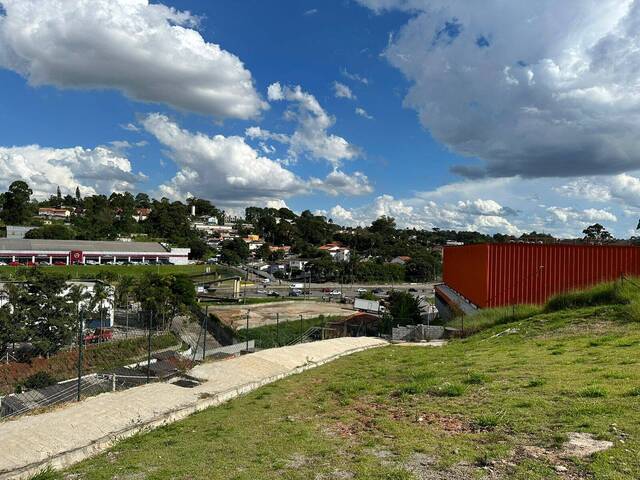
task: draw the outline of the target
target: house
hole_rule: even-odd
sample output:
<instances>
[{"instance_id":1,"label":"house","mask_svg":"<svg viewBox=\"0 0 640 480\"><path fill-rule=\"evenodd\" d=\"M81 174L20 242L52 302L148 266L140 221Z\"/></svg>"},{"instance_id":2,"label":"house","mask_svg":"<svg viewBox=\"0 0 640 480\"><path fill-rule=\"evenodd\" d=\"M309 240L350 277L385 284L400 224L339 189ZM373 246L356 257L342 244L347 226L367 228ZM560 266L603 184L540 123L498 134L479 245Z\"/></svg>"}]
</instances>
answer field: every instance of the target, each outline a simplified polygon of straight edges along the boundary
<instances>
[{"instance_id":1,"label":"house","mask_svg":"<svg viewBox=\"0 0 640 480\"><path fill-rule=\"evenodd\" d=\"M290 246L269 246L270 252L284 252L285 254L289 254L292 247Z\"/></svg>"},{"instance_id":2,"label":"house","mask_svg":"<svg viewBox=\"0 0 640 480\"><path fill-rule=\"evenodd\" d=\"M340 337L375 336L379 336L382 319L380 315L364 312L358 312L351 315L331 322L327 324L328 331L329 336Z\"/></svg>"},{"instance_id":3,"label":"house","mask_svg":"<svg viewBox=\"0 0 640 480\"><path fill-rule=\"evenodd\" d=\"M302 271L307 264L309 260L295 259L291 259L293 260L289 260L289 269L292 270L298 270Z\"/></svg>"},{"instance_id":4,"label":"house","mask_svg":"<svg viewBox=\"0 0 640 480\"><path fill-rule=\"evenodd\" d=\"M400 265L404 265L410 261L412 257L408 256L398 256L394 258L388 263Z\"/></svg>"},{"instance_id":5,"label":"house","mask_svg":"<svg viewBox=\"0 0 640 480\"><path fill-rule=\"evenodd\" d=\"M344 246L339 242L332 242L319 247L319 250L328 252L332 258L336 262L348 262L350 259L350 249Z\"/></svg>"},{"instance_id":6,"label":"house","mask_svg":"<svg viewBox=\"0 0 640 480\"><path fill-rule=\"evenodd\" d=\"M38 216L45 218L55 218L66 219L71 216L71 211L64 208L59 208L45 207L38 209Z\"/></svg>"},{"instance_id":7,"label":"house","mask_svg":"<svg viewBox=\"0 0 640 480\"><path fill-rule=\"evenodd\" d=\"M139 222L147 220L151 212L151 208L135 208L133 216L132 214L133 219L137 222Z\"/></svg>"}]
</instances>

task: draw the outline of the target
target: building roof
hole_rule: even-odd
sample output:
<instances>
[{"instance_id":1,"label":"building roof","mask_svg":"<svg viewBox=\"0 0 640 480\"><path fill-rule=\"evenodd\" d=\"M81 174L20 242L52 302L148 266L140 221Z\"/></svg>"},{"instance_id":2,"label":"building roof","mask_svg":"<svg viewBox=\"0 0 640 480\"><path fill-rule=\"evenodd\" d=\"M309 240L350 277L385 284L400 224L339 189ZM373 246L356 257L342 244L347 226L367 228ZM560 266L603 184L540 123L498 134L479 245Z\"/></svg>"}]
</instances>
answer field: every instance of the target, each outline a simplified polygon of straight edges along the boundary
<instances>
[{"instance_id":1,"label":"building roof","mask_svg":"<svg viewBox=\"0 0 640 480\"><path fill-rule=\"evenodd\" d=\"M129 242L107 241L60 240L28 239L14 239L0 238L0 251L24 252L41 251L61 251L68 252L74 250L78 250L89 253L94 252L124 252L167 253L169 250L157 242Z\"/></svg>"}]
</instances>

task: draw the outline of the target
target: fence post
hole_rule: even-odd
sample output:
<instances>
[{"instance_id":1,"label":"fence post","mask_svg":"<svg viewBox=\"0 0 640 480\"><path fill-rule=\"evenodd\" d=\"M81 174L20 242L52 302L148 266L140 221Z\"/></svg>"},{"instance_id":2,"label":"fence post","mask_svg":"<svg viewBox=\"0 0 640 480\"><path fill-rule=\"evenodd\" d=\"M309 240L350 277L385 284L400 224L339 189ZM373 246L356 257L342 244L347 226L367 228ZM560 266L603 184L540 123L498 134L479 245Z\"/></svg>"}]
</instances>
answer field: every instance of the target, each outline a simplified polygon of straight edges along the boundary
<instances>
[{"instance_id":1,"label":"fence post","mask_svg":"<svg viewBox=\"0 0 640 480\"><path fill-rule=\"evenodd\" d=\"M78 357L78 362L77 369L78 373L77 386L77 400L79 403L81 396L81 383L82 377L83 355L83 345L84 341L83 336L83 330L82 326L83 324L82 315L81 311L78 315L78 350L79 348Z\"/></svg>"},{"instance_id":2,"label":"fence post","mask_svg":"<svg viewBox=\"0 0 640 480\"><path fill-rule=\"evenodd\" d=\"M279 335L279 313L276 313L276 342L278 347L280 346Z\"/></svg>"},{"instance_id":3,"label":"fence post","mask_svg":"<svg viewBox=\"0 0 640 480\"><path fill-rule=\"evenodd\" d=\"M116 373L114 372L112 376L112 392L115 392L116 390Z\"/></svg>"}]
</instances>

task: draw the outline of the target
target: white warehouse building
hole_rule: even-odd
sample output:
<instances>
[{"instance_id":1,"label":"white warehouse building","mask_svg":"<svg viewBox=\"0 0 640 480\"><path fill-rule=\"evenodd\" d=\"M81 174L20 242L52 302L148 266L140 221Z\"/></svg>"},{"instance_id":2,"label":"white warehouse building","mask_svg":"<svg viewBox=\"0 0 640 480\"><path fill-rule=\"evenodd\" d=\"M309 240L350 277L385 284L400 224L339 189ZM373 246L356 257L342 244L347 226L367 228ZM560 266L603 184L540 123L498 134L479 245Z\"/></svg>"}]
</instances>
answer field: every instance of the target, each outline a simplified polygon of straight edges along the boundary
<instances>
[{"instance_id":1,"label":"white warehouse building","mask_svg":"<svg viewBox=\"0 0 640 480\"><path fill-rule=\"evenodd\" d=\"M177 265L187 265L190 248L173 248L157 242L84 241L80 240L62 240L16 239L0 238L0 262L6 264L16 262L24 265L45 263L54 264L115 264L119 262L126 262L137 263L146 262L169 263Z\"/></svg>"}]
</instances>

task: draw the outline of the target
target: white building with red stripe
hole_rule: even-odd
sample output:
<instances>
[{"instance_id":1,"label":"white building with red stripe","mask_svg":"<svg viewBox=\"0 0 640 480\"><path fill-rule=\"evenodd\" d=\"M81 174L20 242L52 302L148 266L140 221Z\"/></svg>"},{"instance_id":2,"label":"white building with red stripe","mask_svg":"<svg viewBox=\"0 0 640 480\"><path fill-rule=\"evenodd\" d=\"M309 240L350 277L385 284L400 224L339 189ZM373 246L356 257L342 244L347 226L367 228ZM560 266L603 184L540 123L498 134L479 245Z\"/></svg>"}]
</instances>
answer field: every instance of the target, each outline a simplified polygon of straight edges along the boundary
<instances>
[{"instance_id":1,"label":"white building with red stripe","mask_svg":"<svg viewBox=\"0 0 640 480\"><path fill-rule=\"evenodd\" d=\"M22 264L38 264L42 263L57 264L115 264L124 262L137 263L168 263L178 265L187 265L190 248L176 248L156 242L85 241L79 240L8 239L3 237L0 241L0 262L7 264L16 262Z\"/></svg>"}]
</instances>

